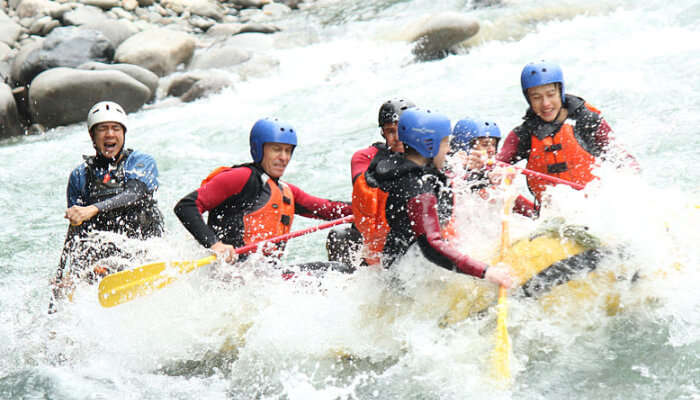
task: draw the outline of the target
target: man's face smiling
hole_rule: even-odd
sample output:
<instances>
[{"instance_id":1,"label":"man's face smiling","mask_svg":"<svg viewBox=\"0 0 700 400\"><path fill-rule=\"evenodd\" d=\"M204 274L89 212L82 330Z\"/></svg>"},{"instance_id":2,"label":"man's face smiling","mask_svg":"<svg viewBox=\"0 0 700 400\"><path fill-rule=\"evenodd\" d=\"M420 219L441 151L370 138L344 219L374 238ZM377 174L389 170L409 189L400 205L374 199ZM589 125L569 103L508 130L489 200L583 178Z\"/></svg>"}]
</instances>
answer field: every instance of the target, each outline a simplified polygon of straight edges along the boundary
<instances>
[{"instance_id":1,"label":"man's face smiling","mask_svg":"<svg viewBox=\"0 0 700 400\"><path fill-rule=\"evenodd\" d=\"M119 154L123 147L125 134L123 126L116 122L102 122L93 127L93 142L95 147L100 154L106 158L113 159Z\"/></svg>"},{"instance_id":2,"label":"man's face smiling","mask_svg":"<svg viewBox=\"0 0 700 400\"><path fill-rule=\"evenodd\" d=\"M553 122L558 116L562 106L561 92L558 85L554 84L547 84L530 88L527 91L528 98L530 102L530 105L534 113L546 122Z\"/></svg>"}]
</instances>

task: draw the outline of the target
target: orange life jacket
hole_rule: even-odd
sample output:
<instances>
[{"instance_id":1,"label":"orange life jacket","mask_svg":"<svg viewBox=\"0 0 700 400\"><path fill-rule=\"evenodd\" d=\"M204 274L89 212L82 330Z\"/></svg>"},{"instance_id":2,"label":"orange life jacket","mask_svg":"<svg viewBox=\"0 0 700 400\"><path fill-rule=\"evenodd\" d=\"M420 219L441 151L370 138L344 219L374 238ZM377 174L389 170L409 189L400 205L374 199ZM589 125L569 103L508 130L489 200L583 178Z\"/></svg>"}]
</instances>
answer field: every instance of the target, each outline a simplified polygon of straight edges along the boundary
<instances>
[{"instance_id":1,"label":"orange life jacket","mask_svg":"<svg viewBox=\"0 0 700 400\"><path fill-rule=\"evenodd\" d=\"M566 121L559 131L552 136L547 136L540 140L535 136L531 136L531 149L527 164L527 168L534 171L564 179L579 184L585 185L596 177L591 172L595 165L595 157L584 149L575 138L573 126ZM547 187L554 184L547 180L534 176L527 176L527 184L537 201L541 202L542 194Z\"/></svg>"},{"instance_id":2,"label":"orange life jacket","mask_svg":"<svg viewBox=\"0 0 700 400\"><path fill-rule=\"evenodd\" d=\"M386 219L385 211L388 194L378 188L369 186L365 178L365 172L358 176L353 185L352 205L352 209L354 217L354 224L362 235L363 239L363 257L368 265L378 264L388 234L390 229Z\"/></svg>"},{"instance_id":3,"label":"orange life jacket","mask_svg":"<svg viewBox=\"0 0 700 400\"><path fill-rule=\"evenodd\" d=\"M290 187L281 181L276 182L265 174L261 174L260 179L270 187L270 196L266 203L256 205L249 211L243 215L243 241L246 245L265 240L269 238L282 235L290 232L294 216L294 197ZM263 254L268 255L280 255L285 246L286 242L278 242L275 247L270 246L263 249ZM210 181L218 174L231 169L231 167L219 167L214 170L202 181L202 185ZM255 178L257 174L253 174L250 178Z\"/></svg>"}]
</instances>

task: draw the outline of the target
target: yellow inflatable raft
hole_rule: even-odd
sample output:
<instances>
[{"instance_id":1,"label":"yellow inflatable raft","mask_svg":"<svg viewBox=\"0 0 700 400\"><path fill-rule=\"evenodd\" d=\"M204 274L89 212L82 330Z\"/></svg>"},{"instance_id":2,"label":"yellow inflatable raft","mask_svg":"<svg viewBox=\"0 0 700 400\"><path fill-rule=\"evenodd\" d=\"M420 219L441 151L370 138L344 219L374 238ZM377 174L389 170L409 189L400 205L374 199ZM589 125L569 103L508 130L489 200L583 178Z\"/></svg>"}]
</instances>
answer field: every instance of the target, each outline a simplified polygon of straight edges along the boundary
<instances>
[{"instance_id":1,"label":"yellow inflatable raft","mask_svg":"<svg viewBox=\"0 0 700 400\"><path fill-rule=\"evenodd\" d=\"M614 270L605 267L604 271L598 267L605 257L616 257L612 250L606 248L593 236L588 234L585 227L565 225L559 220L543 223L542 228L528 237L515 241L502 258L502 262L511 267L518 289L510 291L513 296L537 298L545 310L550 311L562 304L590 305L603 306L608 314L616 314L619 308L619 297L614 286L622 275L625 279L636 279L633 274L629 276L622 266ZM448 310L439 323L446 326L460 321L485 310L497 302L497 289L491 285L471 279L465 286L464 281L449 283L444 294L451 299Z\"/></svg>"}]
</instances>

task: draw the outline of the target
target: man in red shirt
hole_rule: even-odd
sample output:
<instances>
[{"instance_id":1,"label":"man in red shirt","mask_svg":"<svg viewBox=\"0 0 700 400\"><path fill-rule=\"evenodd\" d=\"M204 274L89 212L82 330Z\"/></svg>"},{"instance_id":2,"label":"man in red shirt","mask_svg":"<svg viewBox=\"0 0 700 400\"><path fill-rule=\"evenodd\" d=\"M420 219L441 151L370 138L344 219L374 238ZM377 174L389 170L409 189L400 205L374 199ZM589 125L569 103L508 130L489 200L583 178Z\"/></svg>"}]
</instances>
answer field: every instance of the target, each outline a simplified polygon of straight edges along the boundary
<instances>
[{"instance_id":1,"label":"man in red shirt","mask_svg":"<svg viewBox=\"0 0 700 400\"><path fill-rule=\"evenodd\" d=\"M353 213L356 219L352 226L333 230L329 233L326 245L328 252L329 260L352 264L352 255L362 248L362 260L364 264L372 265L378 263L378 256L381 252L388 228L383 213L383 207L377 205L382 203L386 196L380 189L364 178L364 174L368 169L371 163L378 162L395 152L402 153L404 148L398 137L398 124L399 116L407 109L415 107L414 103L407 99L396 98L387 101L381 105L378 115L378 125L385 142L377 142L354 153L351 159L351 175L353 186Z\"/></svg>"},{"instance_id":2,"label":"man in red shirt","mask_svg":"<svg viewBox=\"0 0 700 400\"><path fill-rule=\"evenodd\" d=\"M174 211L187 230L204 246L223 256L229 264L238 260L235 248L290 232L294 215L327 220L337 219L352 214L350 203L327 200L310 195L295 186L280 179L290 161L297 142L297 135L293 127L276 119L267 118L256 121L250 133L250 150L254 162L216 169L204 182L201 187L182 198L177 204ZM281 242L274 248L265 248L264 253L271 256L281 256L285 243ZM204 211L209 213L207 223L202 218Z\"/></svg>"}]
</instances>

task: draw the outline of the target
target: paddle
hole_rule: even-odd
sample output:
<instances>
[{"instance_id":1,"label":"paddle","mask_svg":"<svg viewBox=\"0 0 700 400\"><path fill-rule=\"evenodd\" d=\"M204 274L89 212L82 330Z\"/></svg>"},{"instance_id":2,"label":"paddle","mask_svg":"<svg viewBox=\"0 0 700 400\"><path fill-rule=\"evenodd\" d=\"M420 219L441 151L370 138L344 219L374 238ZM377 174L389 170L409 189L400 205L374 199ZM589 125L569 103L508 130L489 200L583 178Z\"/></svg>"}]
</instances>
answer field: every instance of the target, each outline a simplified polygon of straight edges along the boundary
<instances>
[{"instance_id":1,"label":"paddle","mask_svg":"<svg viewBox=\"0 0 700 400\"><path fill-rule=\"evenodd\" d=\"M216 256L212 255L195 261L161 262L148 264L128 270L121 271L107 276L101 280L98 290L98 297L100 304L104 307L112 307L129 301L162 288L176 280L182 274L188 273L197 268L210 264L216 260ZM260 245L267 243L276 243L341 224L353 222L353 215L326 222L319 225L298 231L292 232L248 245L235 249L237 254L243 254L256 251Z\"/></svg>"},{"instance_id":2,"label":"paddle","mask_svg":"<svg viewBox=\"0 0 700 400\"><path fill-rule=\"evenodd\" d=\"M512 167L518 170L523 174L532 176L547 180L553 183L565 184L577 190L582 190L586 186L576 183L560 178L520 167L514 166L510 164L504 162L498 161L490 161L490 163L494 163L500 166L505 167Z\"/></svg>"},{"instance_id":3,"label":"paddle","mask_svg":"<svg viewBox=\"0 0 700 400\"><path fill-rule=\"evenodd\" d=\"M507 289L500 285L497 309L497 326L494 351L492 357L494 377L502 383L505 384L509 382L511 377L510 368L510 357L511 347L506 324L507 314ZM506 254L510 246L510 240L508 219L512 206L514 196L508 194L504 203L502 223L502 230L498 261L502 261ZM508 188L512 182L510 178L506 177L503 184Z\"/></svg>"}]
</instances>

